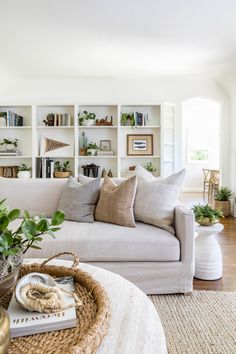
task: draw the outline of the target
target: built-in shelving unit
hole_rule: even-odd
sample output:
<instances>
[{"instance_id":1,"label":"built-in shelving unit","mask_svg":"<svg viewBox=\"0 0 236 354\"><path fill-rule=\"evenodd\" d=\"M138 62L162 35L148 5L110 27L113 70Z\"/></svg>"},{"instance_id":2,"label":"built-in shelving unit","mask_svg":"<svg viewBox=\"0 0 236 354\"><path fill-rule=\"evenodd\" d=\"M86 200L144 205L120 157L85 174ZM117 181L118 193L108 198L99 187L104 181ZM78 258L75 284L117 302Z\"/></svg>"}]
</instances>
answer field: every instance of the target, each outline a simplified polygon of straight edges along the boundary
<instances>
[{"instance_id":1,"label":"built-in shelving unit","mask_svg":"<svg viewBox=\"0 0 236 354\"><path fill-rule=\"evenodd\" d=\"M111 169L114 177L125 177L129 167L139 163L143 165L150 161L157 169L157 174L163 176L171 174L175 171L175 134L176 108L174 104L162 103L163 104L143 105L70 105L0 105L0 112L4 112L10 110L24 117L24 125L21 127L17 126L4 126L0 127L0 140L7 138L18 139L21 156L0 156L0 165L3 166L19 165L21 163L26 163L32 167L32 178L38 178L39 163L42 157L40 147L42 137L46 137L50 139L59 141L69 144L67 148L60 149L47 153L47 157L61 161L69 160L72 173L75 177L83 171L82 166L86 164L94 163L100 166L100 174L104 167L107 171ZM153 134L153 155L149 156L127 156L127 134ZM99 146L101 140L110 140L114 156L80 156L80 149L82 134L84 132L89 143L92 142ZM78 123L78 113L82 114L85 111L96 113L96 118L100 119L113 116L112 126L80 126ZM130 113L132 112L139 112L149 117L148 118L145 126L122 126L120 122L121 113ZM71 126L45 126L43 122L49 113L69 114L72 117Z\"/></svg>"}]
</instances>

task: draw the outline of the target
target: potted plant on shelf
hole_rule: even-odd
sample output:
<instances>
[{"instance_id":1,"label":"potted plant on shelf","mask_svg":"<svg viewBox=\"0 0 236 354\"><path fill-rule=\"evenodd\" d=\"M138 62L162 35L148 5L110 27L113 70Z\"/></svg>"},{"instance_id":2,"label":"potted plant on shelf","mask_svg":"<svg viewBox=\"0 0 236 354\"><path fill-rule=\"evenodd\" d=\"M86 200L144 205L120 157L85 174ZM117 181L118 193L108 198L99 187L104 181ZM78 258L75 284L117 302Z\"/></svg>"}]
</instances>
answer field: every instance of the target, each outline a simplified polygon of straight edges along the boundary
<instances>
[{"instance_id":1,"label":"potted plant on shelf","mask_svg":"<svg viewBox=\"0 0 236 354\"><path fill-rule=\"evenodd\" d=\"M26 165L27 164L22 163L19 167L18 165L18 172L17 177L22 179L26 179L31 178L31 169L32 169L31 167Z\"/></svg>"},{"instance_id":2,"label":"potted plant on shelf","mask_svg":"<svg viewBox=\"0 0 236 354\"><path fill-rule=\"evenodd\" d=\"M145 169L154 175L155 175L155 173L157 170L154 165L153 165L151 161L149 162L147 162L144 166Z\"/></svg>"},{"instance_id":3,"label":"potted plant on shelf","mask_svg":"<svg viewBox=\"0 0 236 354\"><path fill-rule=\"evenodd\" d=\"M5 148L7 151L11 151L11 150L15 151L15 150L18 145L18 139L10 139L4 138L2 142L0 144L1 145L5 146Z\"/></svg>"},{"instance_id":4,"label":"potted plant on shelf","mask_svg":"<svg viewBox=\"0 0 236 354\"><path fill-rule=\"evenodd\" d=\"M71 172L69 169L70 168L70 164L69 161L66 161L61 163L60 161L56 161L55 163L54 172L54 177L57 178L68 178L70 176Z\"/></svg>"},{"instance_id":5,"label":"potted plant on shelf","mask_svg":"<svg viewBox=\"0 0 236 354\"><path fill-rule=\"evenodd\" d=\"M80 112L78 115L79 121L79 125L86 126L90 126L95 125L95 122L96 114L91 112L83 111L83 113L81 117L80 116Z\"/></svg>"},{"instance_id":6,"label":"potted plant on shelf","mask_svg":"<svg viewBox=\"0 0 236 354\"><path fill-rule=\"evenodd\" d=\"M47 234L53 237L55 237L54 233L60 229L59 226L64 220L65 215L62 211L58 210L53 214L51 221L48 221L45 216L35 217L30 217L29 211L24 211L23 218L19 220L19 224L13 232L12 226L10 226L11 222L19 218L22 212L18 209L9 210L9 209L5 204L5 199L0 202L0 296L4 295L14 284L16 280L23 260L23 256L29 248L40 249L38 243L43 240L43 236Z\"/></svg>"},{"instance_id":7,"label":"potted plant on shelf","mask_svg":"<svg viewBox=\"0 0 236 354\"><path fill-rule=\"evenodd\" d=\"M207 204L206 205L196 204L198 205L193 205L192 209L195 216L195 221L201 225L205 226L209 226L219 222L220 217L221 218L224 218L224 216L223 212L219 209L213 207Z\"/></svg>"},{"instance_id":8,"label":"potted plant on shelf","mask_svg":"<svg viewBox=\"0 0 236 354\"><path fill-rule=\"evenodd\" d=\"M7 124L7 112L0 112L0 126L6 126Z\"/></svg>"},{"instance_id":9,"label":"potted plant on shelf","mask_svg":"<svg viewBox=\"0 0 236 354\"><path fill-rule=\"evenodd\" d=\"M215 197L214 198L214 206L217 208L221 209L225 217L228 217L230 214L230 199L232 196L232 190L227 187L221 187L217 192Z\"/></svg>"},{"instance_id":10,"label":"potted plant on shelf","mask_svg":"<svg viewBox=\"0 0 236 354\"><path fill-rule=\"evenodd\" d=\"M135 126L135 122L134 113L121 113L121 125L124 126Z\"/></svg>"},{"instance_id":11,"label":"potted plant on shelf","mask_svg":"<svg viewBox=\"0 0 236 354\"><path fill-rule=\"evenodd\" d=\"M98 148L99 150L99 148L96 143L89 143L87 147L87 155L90 156L95 156L97 151Z\"/></svg>"}]
</instances>

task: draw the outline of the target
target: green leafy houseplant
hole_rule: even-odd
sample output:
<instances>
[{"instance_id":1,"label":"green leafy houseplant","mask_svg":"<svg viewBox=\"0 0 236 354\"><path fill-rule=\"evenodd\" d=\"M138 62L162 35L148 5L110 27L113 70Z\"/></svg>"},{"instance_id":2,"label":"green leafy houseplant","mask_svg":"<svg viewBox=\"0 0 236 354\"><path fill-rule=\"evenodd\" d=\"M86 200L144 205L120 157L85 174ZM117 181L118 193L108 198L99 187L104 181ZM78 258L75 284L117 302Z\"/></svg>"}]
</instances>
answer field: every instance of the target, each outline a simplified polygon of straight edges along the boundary
<instances>
[{"instance_id":1,"label":"green leafy houseplant","mask_svg":"<svg viewBox=\"0 0 236 354\"><path fill-rule=\"evenodd\" d=\"M18 139L10 139L4 138L2 142L1 141L0 145L12 145L16 148L18 145Z\"/></svg>"},{"instance_id":2,"label":"green leafy houseplant","mask_svg":"<svg viewBox=\"0 0 236 354\"><path fill-rule=\"evenodd\" d=\"M31 167L26 165L27 164L22 163L19 167L18 165L18 172L17 177L20 178L24 178L22 179L29 178L31 177L31 169L32 169Z\"/></svg>"},{"instance_id":3,"label":"green leafy houseplant","mask_svg":"<svg viewBox=\"0 0 236 354\"><path fill-rule=\"evenodd\" d=\"M206 205L196 204L197 205L193 205L192 209L195 216L195 220L200 224L206 226L219 222L219 219L224 217L224 215L221 210L213 207L207 204Z\"/></svg>"},{"instance_id":4,"label":"green leafy houseplant","mask_svg":"<svg viewBox=\"0 0 236 354\"><path fill-rule=\"evenodd\" d=\"M135 124L134 113L121 113L121 125L124 126L135 126Z\"/></svg>"},{"instance_id":5,"label":"green leafy houseplant","mask_svg":"<svg viewBox=\"0 0 236 354\"><path fill-rule=\"evenodd\" d=\"M26 165L27 164L22 163L19 167L18 165L18 171L31 171L32 168L31 167Z\"/></svg>"},{"instance_id":6,"label":"green leafy houseplant","mask_svg":"<svg viewBox=\"0 0 236 354\"><path fill-rule=\"evenodd\" d=\"M214 204L217 208L221 209L224 214L225 217L228 217L230 214L230 199L232 196L233 195L232 190L227 187L221 187L217 192L215 197L214 200Z\"/></svg>"},{"instance_id":7,"label":"green leafy houseplant","mask_svg":"<svg viewBox=\"0 0 236 354\"><path fill-rule=\"evenodd\" d=\"M156 172L157 170L154 165L153 165L151 161L149 162L147 162L144 166L147 171L152 172Z\"/></svg>"},{"instance_id":8,"label":"green leafy houseplant","mask_svg":"<svg viewBox=\"0 0 236 354\"><path fill-rule=\"evenodd\" d=\"M79 112L78 116L79 120L79 125L88 125L88 126L93 124L95 122L96 114L91 112L85 111L84 110L82 115L81 117Z\"/></svg>"},{"instance_id":9,"label":"green leafy houseplant","mask_svg":"<svg viewBox=\"0 0 236 354\"><path fill-rule=\"evenodd\" d=\"M70 175L71 171L69 170L70 166L70 162L68 161L63 162L61 163L60 161L56 161L55 163L55 167L54 176L57 178L68 178Z\"/></svg>"},{"instance_id":10,"label":"green leafy houseplant","mask_svg":"<svg viewBox=\"0 0 236 354\"><path fill-rule=\"evenodd\" d=\"M96 143L91 142L91 143L88 144L87 149L87 155L91 156L95 156L96 154L96 150L99 149L99 148Z\"/></svg>"},{"instance_id":11,"label":"green leafy houseplant","mask_svg":"<svg viewBox=\"0 0 236 354\"><path fill-rule=\"evenodd\" d=\"M21 211L17 209L10 210L5 204L5 199L0 202L0 289L4 289L4 282L6 277L13 276L12 280L16 279L15 275L18 271L23 259L23 255L29 248L40 249L39 242L43 240L43 235L49 235L55 239L55 233L60 229L59 225L61 225L64 220L65 215L62 211L58 210L53 214L51 221L48 221L45 216L35 217L31 217L28 211L24 212L22 220L17 228L13 231L10 223L20 217ZM14 281L10 283L11 287ZM7 283L9 286L9 279Z\"/></svg>"}]
</instances>

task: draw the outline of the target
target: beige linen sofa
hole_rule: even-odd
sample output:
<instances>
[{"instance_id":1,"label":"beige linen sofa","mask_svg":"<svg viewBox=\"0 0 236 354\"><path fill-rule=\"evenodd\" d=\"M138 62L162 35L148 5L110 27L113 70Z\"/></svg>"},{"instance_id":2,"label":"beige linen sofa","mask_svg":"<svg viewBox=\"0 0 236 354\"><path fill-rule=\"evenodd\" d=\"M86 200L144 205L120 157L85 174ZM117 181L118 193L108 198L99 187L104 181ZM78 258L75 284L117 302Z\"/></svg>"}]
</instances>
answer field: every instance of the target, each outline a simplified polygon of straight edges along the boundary
<instances>
[{"instance_id":1,"label":"beige linen sofa","mask_svg":"<svg viewBox=\"0 0 236 354\"><path fill-rule=\"evenodd\" d=\"M139 222L136 223L136 228L125 227L101 222L87 223L81 223L69 221L65 221L61 229L57 234L56 239L46 236L41 244L42 250L30 249L25 256L33 258L45 258L64 251L72 251L79 254L81 261L101 267L119 274L132 282L148 294L184 293L192 291L192 283L194 271L194 222L192 212L182 206L177 206L175 210L175 221L174 226L176 231L175 235L157 227ZM22 210L28 210L33 217L42 213L50 218L53 212L57 209L60 196L66 181L62 179L44 180L37 179L21 180L14 180L0 178L0 199L7 198L7 204L12 208L18 208ZM115 183L120 183L123 179L114 179Z\"/></svg>"}]
</instances>

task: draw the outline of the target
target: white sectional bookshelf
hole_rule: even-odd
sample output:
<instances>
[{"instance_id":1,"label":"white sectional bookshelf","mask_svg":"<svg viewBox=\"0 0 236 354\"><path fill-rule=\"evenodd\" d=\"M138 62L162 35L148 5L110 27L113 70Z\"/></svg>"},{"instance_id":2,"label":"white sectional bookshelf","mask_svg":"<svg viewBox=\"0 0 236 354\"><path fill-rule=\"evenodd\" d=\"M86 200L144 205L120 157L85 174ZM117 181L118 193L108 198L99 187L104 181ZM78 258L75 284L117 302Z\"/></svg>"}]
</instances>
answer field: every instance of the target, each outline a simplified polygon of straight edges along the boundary
<instances>
[{"instance_id":1,"label":"white sectional bookshelf","mask_svg":"<svg viewBox=\"0 0 236 354\"><path fill-rule=\"evenodd\" d=\"M143 165L150 161L157 169L157 175L166 176L175 172L175 140L176 108L175 104L165 103L160 104L144 105L78 105L80 104L71 105L0 105L0 112L4 112L10 110L24 117L24 126L0 126L0 141L5 138L18 139L21 156L0 156L0 166L16 166L22 163L26 163L32 167L32 178L39 178L39 162L43 156L41 156L40 145L42 136L69 144L68 148L53 150L47 157L63 162L69 160L72 173L72 175L76 177L83 172L81 166L93 163L100 166L100 174L103 169L111 170L114 177L125 177L129 167L139 163ZM127 156L127 134L152 134L153 138L153 152L151 156ZM83 132L85 133L88 143L92 142L99 145L100 140L110 140L114 156L80 156L80 147ZM96 118L101 119L107 116L113 118L113 126L80 126L78 120L78 114L84 111L92 112L96 114ZM148 116L145 126L121 126L121 113L131 113L138 112ZM69 114L72 117L71 126L46 126L43 122L49 113Z\"/></svg>"}]
</instances>

